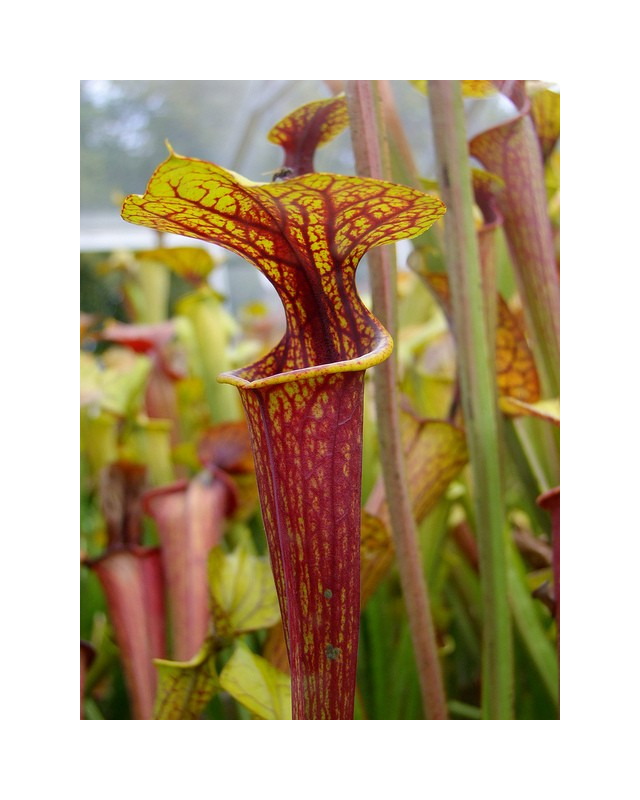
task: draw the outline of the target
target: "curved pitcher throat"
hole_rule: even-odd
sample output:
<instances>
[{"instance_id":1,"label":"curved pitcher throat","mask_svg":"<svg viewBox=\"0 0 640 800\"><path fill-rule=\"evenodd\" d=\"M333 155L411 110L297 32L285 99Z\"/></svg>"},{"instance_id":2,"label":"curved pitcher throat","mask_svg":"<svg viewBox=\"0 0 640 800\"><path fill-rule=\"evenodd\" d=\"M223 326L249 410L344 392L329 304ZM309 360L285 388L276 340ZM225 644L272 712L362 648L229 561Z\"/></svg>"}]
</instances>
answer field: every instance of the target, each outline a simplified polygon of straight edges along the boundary
<instances>
[{"instance_id":1,"label":"curved pitcher throat","mask_svg":"<svg viewBox=\"0 0 640 800\"><path fill-rule=\"evenodd\" d=\"M315 375L364 370L386 359L394 348L391 336L364 304L356 292L354 276L346 275L337 271L322 281L313 294L289 296L277 282L273 284L282 300L285 312L286 332L278 344L258 361L250 365L218 376L220 382L233 384L239 388L297 381ZM312 280L306 271L300 270L305 280Z\"/></svg>"}]
</instances>

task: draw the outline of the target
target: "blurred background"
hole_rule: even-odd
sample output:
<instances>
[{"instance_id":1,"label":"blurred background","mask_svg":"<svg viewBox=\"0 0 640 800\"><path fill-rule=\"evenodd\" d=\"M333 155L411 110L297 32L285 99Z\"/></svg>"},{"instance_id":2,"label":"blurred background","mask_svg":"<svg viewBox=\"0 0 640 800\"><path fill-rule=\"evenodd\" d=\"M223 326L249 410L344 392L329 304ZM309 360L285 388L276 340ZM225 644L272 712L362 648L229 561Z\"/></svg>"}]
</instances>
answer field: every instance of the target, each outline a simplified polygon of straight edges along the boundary
<instances>
[{"instance_id":1,"label":"blurred background","mask_svg":"<svg viewBox=\"0 0 640 800\"><path fill-rule=\"evenodd\" d=\"M272 127L296 108L308 102L329 97L333 88L326 81L272 80L173 81L87 80L80 82L81 121L80 188L81 309L88 313L106 313L116 318L122 317L114 300L97 291L94 275L106 253L157 247L157 232L122 221L119 208L126 194L143 194L153 170L168 157L166 142L180 155L211 161L255 181L271 181L273 172L282 165L282 150L266 138ZM225 296L232 313L256 299L269 303L277 314L281 306L263 276L253 267L227 251L198 242L222 260L219 267L211 273L211 285ZM407 80L390 81L395 102L422 178L434 178L433 152L428 102ZM466 100L469 136L509 116L514 109L502 94L480 100ZM348 174L356 173L348 128L317 152L315 170ZM367 275L365 258L357 274L360 291L366 296ZM166 246L195 245L181 237L165 236L163 241ZM410 253L409 242L400 243L398 266L404 267L404 249Z\"/></svg>"},{"instance_id":2,"label":"blurred background","mask_svg":"<svg viewBox=\"0 0 640 800\"><path fill-rule=\"evenodd\" d=\"M303 103L331 96L329 86L323 81L116 81L90 80L81 82L81 248L111 247L114 241L102 239L109 233L128 242L133 226L119 227L119 195L143 192L154 168L168 156L165 140L181 155L212 161L256 181L268 181L281 164L281 149L267 141L268 131L281 119ZM406 81L392 81L394 93L409 134L416 146L416 153L428 152L429 134L427 101ZM349 134L347 130L319 151L316 167L317 171L355 172Z\"/></svg>"},{"instance_id":3,"label":"blurred background","mask_svg":"<svg viewBox=\"0 0 640 800\"><path fill-rule=\"evenodd\" d=\"M143 194L153 170L168 157L166 142L180 155L211 161L255 181L270 181L283 160L281 148L269 142L267 136L272 127L292 111L305 103L332 96L331 88L325 81L271 80L182 81L88 80L80 82L81 119L80 188L81 309L88 313L106 313L116 318L122 317L115 300L98 291L94 275L105 254L120 250L139 250L158 246L158 235L155 231L125 222L120 218L120 205L127 194ZM235 312L256 298L271 305L276 314L281 305L262 275L254 268L226 250L167 235L162 241L168 246L199 244L221 259L220 266L211 273L211 285L226 297L231 311ZM431 136L427 100L406 81L392 81L394 96L415 152L424 158L420 166L423 176L430 173ZM319 150L314 164L317 171L356 174L348 129ZM359 284L366 294L366 260L357 274Z\"/></svg>"}]
</instances>

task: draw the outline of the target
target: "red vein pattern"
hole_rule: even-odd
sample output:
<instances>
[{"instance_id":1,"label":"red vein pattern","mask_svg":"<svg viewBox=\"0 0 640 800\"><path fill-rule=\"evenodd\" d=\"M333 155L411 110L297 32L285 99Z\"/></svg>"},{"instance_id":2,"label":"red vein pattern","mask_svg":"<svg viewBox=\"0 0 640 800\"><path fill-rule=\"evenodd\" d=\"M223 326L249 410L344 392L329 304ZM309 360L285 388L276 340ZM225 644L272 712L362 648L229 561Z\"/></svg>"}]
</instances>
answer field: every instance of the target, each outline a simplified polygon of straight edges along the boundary
<instances>
[{"instance_id":1,"label":"red vein pattern","mask_svg":"<svg viewBox=\"0 0 640 800\"><path fill-rule=\"evenodd\" d=\"M123 218L135 223L216 243L254 263L274 285L284 305L287 325L284 337L271 352L250 366L219 376L219 380L238 386L248 419L263 516L291 665L293 719L351 719L353 714L360 600L360 512L364 370L388 357L393 345L389 334L362 303L355 286L355 269L368 248L421 234L445 212L441 201L409 188L376 180L317 173L268 184L254 184L215 165L173 155L154 172L144 197L130 196L123 206Z\"/></svg>"},{"instance_id":2,"label":"red vein pattern","mask_svg":"<svg viewBox=\"0 0 640 800\"><path fill-rule=\"evenodd\" d=\"M334 138L348 126L349 120L346 98L342 94L340 96L308 103L294 111L274 126L268 135L269 141L281 146L285 152L284 167L288 174L296 176L314 172L313 160L316 149Z\"/></svg>"},{"instance_id":3,"label":"red vein pattern","mask_svg":"<svg viewBox=\"0 0 640 800\"><path fill-rule=\"evenodd\" d=\"M360 604L359 555L363 372L348 372L322 376L297 383L275 384L256 390L241 390L252 438L264 522L271 553L278 552L280 557L272 560L291 666L294 719L348 719L352 718Z\"/></svg>"}]
</instances>

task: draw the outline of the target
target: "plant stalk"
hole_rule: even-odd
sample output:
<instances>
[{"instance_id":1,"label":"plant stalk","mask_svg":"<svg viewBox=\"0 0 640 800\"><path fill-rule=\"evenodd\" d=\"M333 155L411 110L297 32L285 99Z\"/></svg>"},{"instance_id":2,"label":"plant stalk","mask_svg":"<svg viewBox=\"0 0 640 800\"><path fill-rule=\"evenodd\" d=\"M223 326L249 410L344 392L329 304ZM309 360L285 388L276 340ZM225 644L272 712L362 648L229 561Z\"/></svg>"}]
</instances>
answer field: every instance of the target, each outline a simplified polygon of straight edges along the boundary
<instances>
[{"instance_id":1,"label":"plant stalk","mask_svg":"<svg viewBox=\"0 0 640 800\"><path fill-rule=\"evenodd\" d=\"M456 340L462 402L470 459L477 528L483 608L483 715L489 719L513 719L513 696L512 636L507 585L507 565L500 451L499 421L494 356L490 344L478 243L472 213L473 193L460 81L429 81L428 88L438 165L440 191L447 208L444 219L446 260L452 299L454 333Z\"/></svg>"},{"instance_id":2,"label":"plant stalk","mask_svg":"<svg viewBox=\"0 0 640 800\"><path fill-rule=\"evenodd\" d=\"M448 719L448 714L435 633L419 549L416 525L408 491L400 429L400 407L397 380L397 359L395 352L374 370L375 397L382 469L388 505L393 511L390 518L402 588L407 611L426 716L431 719ZM360 175L389 180L389 172L381 144L381 121L374 83L370 81L347 81L346 90L356 167ZM389 247L379 247L368 253L372 294L372 311L394 337L396 328L395 261Z\"/></svg>"}]
</instances>

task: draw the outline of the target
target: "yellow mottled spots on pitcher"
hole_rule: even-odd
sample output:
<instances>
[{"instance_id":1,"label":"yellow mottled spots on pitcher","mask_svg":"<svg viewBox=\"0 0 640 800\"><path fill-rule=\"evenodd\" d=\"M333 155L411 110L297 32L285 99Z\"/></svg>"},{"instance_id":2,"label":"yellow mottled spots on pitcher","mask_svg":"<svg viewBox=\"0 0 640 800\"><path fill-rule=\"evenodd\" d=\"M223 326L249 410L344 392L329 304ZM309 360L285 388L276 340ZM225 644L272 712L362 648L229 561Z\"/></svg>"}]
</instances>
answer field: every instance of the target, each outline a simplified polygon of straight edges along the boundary
<instances>
[{"instance_id":1,"label":"yellow mottled spots on pitcher","mask_svg":"<svg viewBox=\"0 0 640 800\"><path fill-rule=\"evenodd\" d=\"M388 357L393 347L389 335L361 301L355 287L355 270L369 248L423 233L445 212L442 202L417 190L371 179L309 172L271 183L257 184L213 164L172 154L153 174L144 196L129 196L122 209L124 219L161 231L193 237L222 246L253 263L271 281L283 304L287 328L281 342L255 363L219 377L240 389L250 428L263 516L281 609L292 674L294 719L351 718L359 617L360 464L361 460L363 371ZM344 100L320 109L326 114L316 142L347 119ZM277 127L276 138L285 148L293 143L295 123ZM295 119L308 119L306 111L295 115Z\"/></svg>"}]
</instances>

